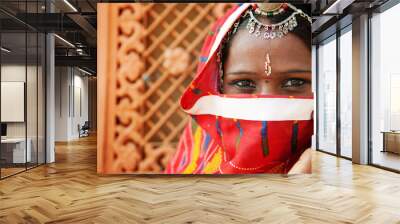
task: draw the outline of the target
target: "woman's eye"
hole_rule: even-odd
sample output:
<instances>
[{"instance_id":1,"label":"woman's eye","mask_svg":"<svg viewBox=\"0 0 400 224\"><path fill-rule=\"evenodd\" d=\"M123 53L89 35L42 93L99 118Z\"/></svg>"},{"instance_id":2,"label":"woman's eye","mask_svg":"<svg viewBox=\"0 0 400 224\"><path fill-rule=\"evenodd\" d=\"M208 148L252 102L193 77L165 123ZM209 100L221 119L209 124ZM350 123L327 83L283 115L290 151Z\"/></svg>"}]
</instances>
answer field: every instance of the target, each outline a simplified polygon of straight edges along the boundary
<instances>
[{"instance_id":1,"label":"woman's eye","mask_svg":"<svg viewBox=\"0 0 400 224\"><path fill-rule=\"evenodd\" d=\"M283 82L282 84L282 88L291 88L302 87L307 81L303 79L293 78L292 79L288 79Z\"/></svg>"},{"instance_id":2,"label":"woman's eye","mask_svg":"<svg viewBox=\"0 0 400 224\"><path fill-rule=\"evenodd\" d=\"M255 89L256 87L256 85L254 81L250 80L236 80L232 82L231 81L231 85L233 85L240 88L250 88Z\"/></svg>"}]
</instances>

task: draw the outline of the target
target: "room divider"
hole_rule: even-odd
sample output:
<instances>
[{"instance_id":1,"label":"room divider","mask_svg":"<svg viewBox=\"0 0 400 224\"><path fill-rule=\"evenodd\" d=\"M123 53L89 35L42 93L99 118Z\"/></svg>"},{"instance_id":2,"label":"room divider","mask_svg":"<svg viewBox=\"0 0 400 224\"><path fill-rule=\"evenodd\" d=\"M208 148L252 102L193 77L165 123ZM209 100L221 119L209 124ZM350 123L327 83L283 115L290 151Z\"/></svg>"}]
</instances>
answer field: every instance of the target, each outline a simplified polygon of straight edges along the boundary
<instances>
[{"instance_id":1,"label":"room divider","mask_svg":"<svg viewBox=\"0 0 400 224\"><path fill-rule=\"evenodd\" d=\"M98 139L98 173L149 173L162 171L173 154L180 135L189 117L179 108L179 97L193 78L200 57L199 53L204 39L210 31L212 23L234 4L197 4L127 3L122 4L98 4Z\"/></svg>"}]
</instances>

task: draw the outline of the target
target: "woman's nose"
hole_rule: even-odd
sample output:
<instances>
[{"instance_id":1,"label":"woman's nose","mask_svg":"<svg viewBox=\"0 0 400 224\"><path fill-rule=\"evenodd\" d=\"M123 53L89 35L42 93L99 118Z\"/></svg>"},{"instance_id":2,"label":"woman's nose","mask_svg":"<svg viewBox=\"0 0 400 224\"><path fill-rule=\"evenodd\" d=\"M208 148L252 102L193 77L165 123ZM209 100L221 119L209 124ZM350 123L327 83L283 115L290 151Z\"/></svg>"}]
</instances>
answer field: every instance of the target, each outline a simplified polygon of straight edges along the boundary
<instances>
[{"instance_id":1,"label":"woman's nose","mask_svg":"<svg viewBox=\"0 0 400 224\"><path fill-rule=\"evenodd\" d=\"M260 85L258 89L258 93L256 94L267 95L274 95L275 93L272 83L268 80L264 80L260 82Z\"/></svg>"}]
</instances>

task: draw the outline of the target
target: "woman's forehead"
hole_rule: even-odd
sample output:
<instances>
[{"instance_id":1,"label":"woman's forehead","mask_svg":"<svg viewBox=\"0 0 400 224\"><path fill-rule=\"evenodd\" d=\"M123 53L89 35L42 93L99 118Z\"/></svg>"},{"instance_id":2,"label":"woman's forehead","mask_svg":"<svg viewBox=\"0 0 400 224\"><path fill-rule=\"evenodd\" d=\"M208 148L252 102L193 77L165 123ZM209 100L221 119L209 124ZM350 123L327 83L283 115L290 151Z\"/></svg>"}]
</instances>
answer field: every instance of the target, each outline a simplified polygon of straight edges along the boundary
<instances>
[{"instance_id":1,"label":"woman's forehead","mask_svg":"<svg viewBox=\"0 0 400 224\"><path fill-rule=\"evenodd\" d=\"M290 33L282 38L270 39L266 39L252 35L250 35L246 29L240 29L234 36L231 41L228 55L230 60L238 61L242 64L249 64L264 63L266 54L269 54L271 58L271 62L276 66L291 67L295 66L297 67L306 68L311 67L311 48L305 45L301 39L295 35Z\"/></svg>"},{"instance_id":2,"label":"woman's forehead","mask_svg":"<svg viewBox=\"0 0 400 224\"><path fill-rule=\"evenodd\" d=\"M265 39L260 36L251 35L246 29L240 29L233 37L231 41L230 48L233 48L234 51L253 51L261 53L268 51L274 51L278 53L292 52L294 51L305 54L311 54L311 47L305 45L304 41L302 41L299 37L292 33L289 33L285 36L281 38L269 39Z\"/></svg>"}]
</instances>

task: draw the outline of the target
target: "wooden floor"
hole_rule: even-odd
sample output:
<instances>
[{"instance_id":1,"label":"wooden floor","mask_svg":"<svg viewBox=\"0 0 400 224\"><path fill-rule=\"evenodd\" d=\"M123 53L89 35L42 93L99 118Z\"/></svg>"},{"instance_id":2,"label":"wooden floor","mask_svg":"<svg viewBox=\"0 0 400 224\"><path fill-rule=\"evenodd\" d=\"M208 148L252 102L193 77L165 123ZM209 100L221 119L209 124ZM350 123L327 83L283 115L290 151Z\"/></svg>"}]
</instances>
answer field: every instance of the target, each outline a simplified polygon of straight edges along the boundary
<instances>
[{"instance_id":1,"label":"wooden floor","mask_svg":"<svg viewBox=\"0 0 400 224\"><path fill-rule=\"evenodd\" d=\"M373 160L374 164L375 164L391 168L396 170L400 170L400 154L396 154L391 152L382 152L378 150L375 150L373 156Z\"/></svg>"},{"instance_id":2,"label":"wooden floor","mask_svg":"<svg viewBox=\"0 0 400 224\"><path fill-rule=\"evenodd\" d=\"M37 164L30 163L32 164L27 163L27 167L25 167L25 164L18 164L18 167L2 167L1 170L1 178L5 178L12 175L25 171L28 169L36 168Z\"/></svg>"},{"instance_id":3,"label":"wooden floor","mask_svg":"<svg viewBox=\"0 0 400 224\"><path fill-rule=\"evenodd\" d=\"M1 175L2 178L5 177L21 172L25 170L26 170L24 166L23 168L1 168L1 173L2 177Z\"/></svg>"},{"instance_id":4,"label":"wooden floor","mask_svg":"<svg viewBox=\"0 0 400 224\"><path fill-rule=\"evenodd\" d=\"M296 175L287 177L270 175L232 176L215 177L209 176L172 177L168 176L97 176L96 171L96 139L92 137L80 141L57 145L56 163L40 167L0 181L0 223L185 223L375 223L400 223L400 175L372 167L353 165L348 161L321 153L315 153L313 160L313 175Z\"/></svg>"}]
</instances>

